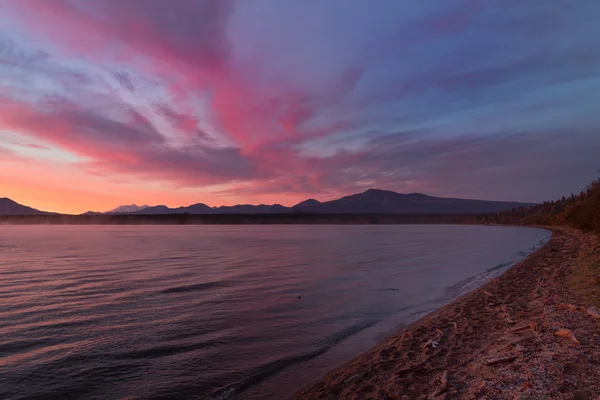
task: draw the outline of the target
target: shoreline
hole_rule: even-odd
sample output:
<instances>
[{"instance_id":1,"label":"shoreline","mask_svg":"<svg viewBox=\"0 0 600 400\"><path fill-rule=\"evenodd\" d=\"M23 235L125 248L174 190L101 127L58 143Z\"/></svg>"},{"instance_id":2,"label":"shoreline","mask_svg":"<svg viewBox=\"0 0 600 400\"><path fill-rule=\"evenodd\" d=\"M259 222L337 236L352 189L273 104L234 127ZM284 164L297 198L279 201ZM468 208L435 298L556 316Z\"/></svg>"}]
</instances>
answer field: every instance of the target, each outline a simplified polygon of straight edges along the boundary
<instances>
[{"instance_id":1,"label":"shoreline","mask_svg":"<svg viewBox=\"0 0 600 400\"><path fill-rule=\"evenodd\" d=\"M389 400L448 399L600 399L600 333L600 320L586 313L589 304L568 288L572 270L582 251L593 249L595 255L600 247L600 237L568 228L538 227L550 230L553 235L545 245L486 284L460 297L392 334L374 347L295 393L293 399L384 399Z\"/></svg>"},{"instance_id":2,"label":"shoreline","mask_svg":"<svg viewBox=\"0 0 600 400\"><path fill-rule=\"evenodd\" d=\"M332 214L298 213L274 213L270 214L184 214L130 215L126 214L104 215L42 215L14 216L0 215L0 225L72 225L77 226L94 225L237 225L331 225L414 224L448 224L501 225L503 224L484 222L489 214L408 214L346 213Z\"/></svg>"}]
</instances>

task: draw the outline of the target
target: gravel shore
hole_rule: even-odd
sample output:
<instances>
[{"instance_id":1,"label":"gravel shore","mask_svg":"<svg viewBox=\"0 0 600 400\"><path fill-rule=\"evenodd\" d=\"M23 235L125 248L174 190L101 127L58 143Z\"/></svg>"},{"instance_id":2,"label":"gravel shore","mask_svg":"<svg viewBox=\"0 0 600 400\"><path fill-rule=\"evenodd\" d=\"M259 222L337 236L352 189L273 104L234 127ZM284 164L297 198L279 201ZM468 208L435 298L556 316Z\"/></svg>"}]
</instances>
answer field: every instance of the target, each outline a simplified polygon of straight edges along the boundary
<instances>
[{"instance_id":1,"label":"gravel shore","mask_svg":"<svg viewBox=\"0 0 600 400\"><path fill-rule=\"evenodd\" d=\"M385 399L390 400L449 399L565 399L600 400L600 319L591 303L587 305L581 296L568 288L574 267L585 254L600 254L600 240L597 236L566 228L552 228L553 236L549 243L496 279L412 324L376 347L330 373L317 382L295 394L295 399Z\"/></svg>"}]
</instances>

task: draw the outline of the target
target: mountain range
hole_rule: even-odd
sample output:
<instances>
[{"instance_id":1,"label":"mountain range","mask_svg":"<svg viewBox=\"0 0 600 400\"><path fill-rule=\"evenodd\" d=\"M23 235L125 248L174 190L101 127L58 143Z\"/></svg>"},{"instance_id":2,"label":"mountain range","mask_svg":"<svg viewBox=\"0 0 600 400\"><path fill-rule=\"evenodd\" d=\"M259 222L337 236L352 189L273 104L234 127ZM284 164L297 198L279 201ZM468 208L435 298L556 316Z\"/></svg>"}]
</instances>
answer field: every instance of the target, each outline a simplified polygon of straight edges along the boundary
<instances>
[{"instance_id":1,"label":"mountain range","mask_svg":"<svg viewBox=\"0 0 600 400\"><path fill-rule=\"evenodd\" d=\"M335 214L399 214L403 213L412 214L452 214L491 213L516 208L530 206L530 203L491 201L436 197L418 193L403 194L385 190L371 189L364 192L325 202L320 202L314 199L309 199L291 207L286 207L278 204L268 205L254 205L246 204L230 206L210 207L202 202L185 207L171 208L164 205L153 206L130 212L127 214L150 215L179 214L262 214L285 213L312 213Z\"/></svg>"},{"instance_id":2,"label":"mountain range","mask_svg":"<svg viewBox=\"0 0 600 400\"><path fill-rule=\"evenodd\" d=\"M116 208L107 212L106 213L106 214L127 213L137 212L149 207L148 205L139 206L135 204L131 204L133 205L123 205Z\"/></svg>"},{"instance_id":3,"label":"mountain range","mask_svg":"<svg viewBox=\"0 0 600 400\"><path fill-rule=\"evenodd\" d=\"M52 213L44 212L36 209L19 204L12 200L8 198L0 198L0 215L47 215Z\"/></svg>"},{"instance_id":4,"label":"mountain range","mask_svg":"<svg viewBox=\"0 0 600 400\"><path fill-rule=\"evenodd\" d=\"M106 213L90 212L84 214L89 215L114 214L141 215L192 214L265 214L298 213L333 214L470 214L491 213L533 205L528 203L435 197L419 193L403 194L385 190L371 189L364 192L343 197L339 199L323 202L313 199L309 199L291 207L276 204L270 205L254 205L246 204L230 206L211 207L203 203L199 203L184 207L170 208L164 205L150 206L141 206L133 205L121 206ZM21 205L4 197L0 202L0 215L43 215L48 213Z\"/></svg>"}]
</instances>

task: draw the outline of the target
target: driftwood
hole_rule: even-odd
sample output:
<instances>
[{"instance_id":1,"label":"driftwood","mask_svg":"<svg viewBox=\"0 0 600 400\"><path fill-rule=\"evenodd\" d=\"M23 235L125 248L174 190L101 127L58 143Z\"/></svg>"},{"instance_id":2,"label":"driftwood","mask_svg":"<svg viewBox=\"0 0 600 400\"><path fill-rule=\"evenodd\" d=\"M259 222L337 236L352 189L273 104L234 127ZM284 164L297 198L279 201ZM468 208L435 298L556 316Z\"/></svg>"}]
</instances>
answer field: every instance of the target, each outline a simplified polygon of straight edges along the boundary
<instances>
[{"instance_id":1,"label":"driftwood","mask_svg":"<svg viewBox=\"0 0 600 400\"><path fill-rule=\"evenodd\" d=\"M561 329L554 333L556 335L563 338L569 338L573 343L577 344L581 344L581 343L570 329Z\"/></svg>"},{"instance_id":2,"label":"driftwood","mask_svg":"<svg viewBox=\"0 0 600 400\"><path fill-rule=\"evenodd\" d=\"M439 342L430 339L421 347L425 348L427 347L436 348L439 344Z\"/></svg>"},{"instance_id":3,"label":"driftwood","mask_svg":"<svg viewBox=\"0 0 600 400\"><path fill-rule=\"evenodd\" d=\"M531 331L536 335L538 335L540 331L539 325L535 322L531 322L529 326L530 326Z\"/></svg>"},{"instance_id":4,"label":"driftwood","mask_svg":"<svg viewBox=\"0 0 600 400\"><path fill-rule=\"evenodd\" d=\"M507 356L489 360L486 363L485 361L485 365L490 366L502 363L505 363L514 361L518 357L515 355L510 355L512 356Z\"/></svg>"},{"instance_id":5,"label":"driftwood","mask_svg":"<svg viewBox=\"0 0 600 400\"><path fill-rule=\"evenodd\" d=\"M597 308L593 306L586 309L587 314L595 318L600 319L600 310Z\"/></svg>"},{"instance_id":6,"label":"driftwood","mask_svg":"<svg viewBox=\"0 0 600 400\"><path fill-rule=\"evenodd\" d=\"M532 329L531 328L531 323L528 324L520 325L507 331L509 333L520 333L524 331Z\"/></svg>"},{"instance_id":7,"label":"driftwood","mask_svg":"<svg viewBox=\"0 0 600 400\"><path fill-rule=\"evenodd\" d=\"M440 386L433 392L427 398L432 400L435 399L443 393L448 389L448 370L444 371L440 379Z\"/></svg>"},{"instance_id":8,"label":"driftwood","mask_svg":"<svg viewBox=\"0 0 600 400\"><path fill-rule=\"evenodd\" d=\"M536 338L536 336L531 334L517 339L509 343L509 345L511 345L516 346L516 345L530 341Z\"/></svg>"},{"instance_id":9,"label":"driftwood","mask_svg":"<svg viewBox=\"0 0 600 400\"><path fill-rule=\"evenodd\" d=\"M344 383L347 384L357 381L362 378L365 374L366 373L360 373L355 375L354 375L344 380Z\"/></svg>"},{"instance_id":10,"label":"driftwood","mask_svg":"<svg viewBox=\"0 0 600 400\"><path fill-rule=\"evenodd\" d=\"M567 309L571 311L578 311L578 307L572 304L562 303L557 306L560 308Z\"/></svg>"}]
</instances>

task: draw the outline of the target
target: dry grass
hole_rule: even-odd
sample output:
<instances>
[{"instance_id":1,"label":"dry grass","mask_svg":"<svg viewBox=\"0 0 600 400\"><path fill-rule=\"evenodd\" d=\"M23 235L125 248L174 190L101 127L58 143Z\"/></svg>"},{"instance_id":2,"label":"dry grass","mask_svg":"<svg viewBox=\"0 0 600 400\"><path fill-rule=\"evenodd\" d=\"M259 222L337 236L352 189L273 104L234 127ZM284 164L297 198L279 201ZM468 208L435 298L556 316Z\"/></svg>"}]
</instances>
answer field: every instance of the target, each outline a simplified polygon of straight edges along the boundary
<instances>
[{"instance_id":1,"label":"dry grass","mask_svg":"<svg viewBox=\"0 0 600 400\"><path fill-rule=\"evenodd\" d=\"M572 275L569 283L569 287L571 291L585 301L588 306L592 305L600 308L600 246L597 246L593 249L586 249L581 252L578 257L578 262L572 266ZM600 235L597 242L600 243Z\"/></svg>"}]
</instances>

